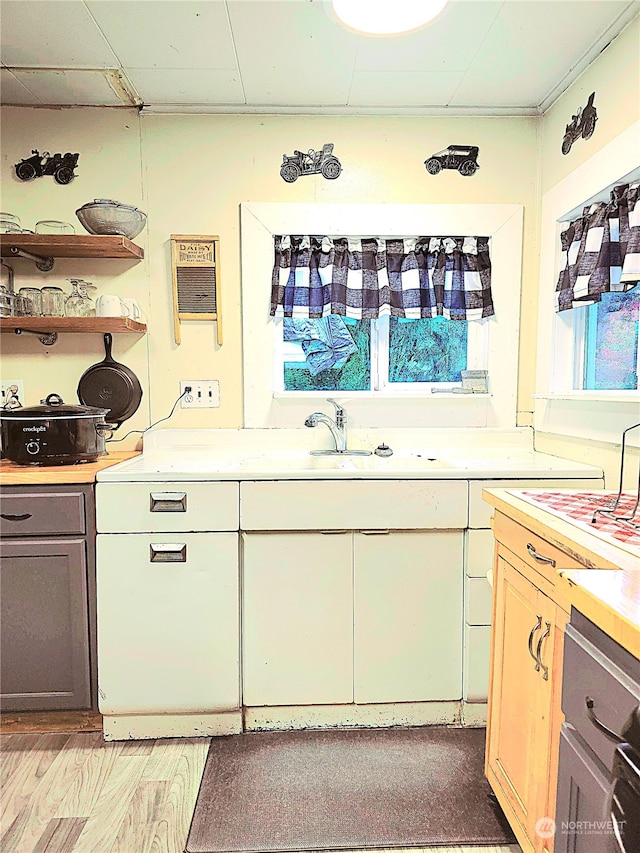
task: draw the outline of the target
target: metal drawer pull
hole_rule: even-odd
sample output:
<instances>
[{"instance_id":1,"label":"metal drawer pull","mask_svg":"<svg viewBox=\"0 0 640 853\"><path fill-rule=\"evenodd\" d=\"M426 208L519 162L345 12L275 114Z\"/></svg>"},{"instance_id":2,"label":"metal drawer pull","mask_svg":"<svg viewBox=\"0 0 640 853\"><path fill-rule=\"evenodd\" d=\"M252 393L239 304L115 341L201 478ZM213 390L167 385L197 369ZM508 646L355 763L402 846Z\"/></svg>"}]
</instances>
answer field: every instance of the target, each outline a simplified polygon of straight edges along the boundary
<instances>
[{"instance_id":1,"label":"metal drawer pull","mask_svg":"<svg viewBox=\"0 0 640 853\"><path fill-rule=\"evenodd\" d=\"M588 716L593 725L597 728L611 740L617 743L623 743L624 739L606 726L599 720L593 710L594 702L589 696L585 697L585 702Z\"/></svg>"},{"instance_id":2,"label":"metal drawer pull","mask_svg":"<svg viewBox=\"0 0 640 853\"><path fill-rule=\"evenodd\" d=\"M551 622L545 622L546 628L544 633L539 638L536 650L536 656L537 662L536 669L538 672L541 668L543 671L542 676L543 680L548 680L548 667L543 664L541 657L542 642L549 636L551 629Z\"/></svg>"},{"instance_id":3,"label":"metal drawer pull","mask_svg":"<svg viewBox=\"0 0 640 853\"><path fill-rule=\"evenodd\" d=\"M28 519L32 517L32 513L14 514L4 513L0 513L0 517L5 520L10 521L23 521Z\"/></svg>"},{"instance_id":4,"label":"metal drawer pull","mask_svg":"<svg viewBox=\"0 0 640 853\"><path fill-rule=\"evenodd\" d=\"M541 627L542 623L542 618L540 614L536 614L537 622L531 630L528 641L528 646L529 654L536 664L535 670L539 671L538 658L534 655L532 646L535 633Z\"/></svg>"},{"instance_id":5,"label":"metal drawer pull","mask_svg":"<svg viewBox=\"0 0 640 853\"><path fill-rule=\"evenodd\" d=\"M372 530L366 529L368 530L361 530L362 535L388 535L391 531L388 529L370 529Z\"/></svg>"},{"instance_id":6,"label":"metal drawer pull","mask_svg":"<svg viewBox=\"0 0 640 853\"><path fill-rule=\"evenodd\" d=\"M535 548L531 543L527 543L526 547L529 555L536 560L543 563L550 564L554 569L556 565L556 561L551 558L543 556L537 552Z\"/></svg>"},{"instance_id":7,"label":"metal drawer pull","mask_svg":"<svg viewBox=\"0 0 640 853\"><path fill-rule=\"evenodd\" d=\"M186 512L187 508L187 494L184 492L164 492L160 493L150 493L150 512Z\"/></svg>"},{"instance_id":8,"label":"metal drawer pull","mask_svg":"<svg viewBox=\"0 0 640 853\"><path fill-rule=\"evenodd\" d=\"M187 558L187 548L186 544L150 544L150 562L186 562Z\"/></svg>"}]
</instances>

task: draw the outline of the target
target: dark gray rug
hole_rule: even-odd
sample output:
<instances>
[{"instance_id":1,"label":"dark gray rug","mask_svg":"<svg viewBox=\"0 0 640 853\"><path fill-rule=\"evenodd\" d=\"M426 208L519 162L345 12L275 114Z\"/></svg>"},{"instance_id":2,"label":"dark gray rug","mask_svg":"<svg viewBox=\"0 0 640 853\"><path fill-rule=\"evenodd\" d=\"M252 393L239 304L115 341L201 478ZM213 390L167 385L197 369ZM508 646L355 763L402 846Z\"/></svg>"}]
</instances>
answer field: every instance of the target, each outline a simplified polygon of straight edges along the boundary
<instances>
[{"instance_id":1,"label":"dark gray rug","mask_svg":"<svg viewBox=\"0 0 640 853\"><path fill-rule=\"evenodd\" d=\"M516 842L483 774L485 730L436 727L260 732L212 738L186 847L186 853L248 853L258 851L306 851L414 847L463 844L490 845Z\"/></svg>"}]
</instances>

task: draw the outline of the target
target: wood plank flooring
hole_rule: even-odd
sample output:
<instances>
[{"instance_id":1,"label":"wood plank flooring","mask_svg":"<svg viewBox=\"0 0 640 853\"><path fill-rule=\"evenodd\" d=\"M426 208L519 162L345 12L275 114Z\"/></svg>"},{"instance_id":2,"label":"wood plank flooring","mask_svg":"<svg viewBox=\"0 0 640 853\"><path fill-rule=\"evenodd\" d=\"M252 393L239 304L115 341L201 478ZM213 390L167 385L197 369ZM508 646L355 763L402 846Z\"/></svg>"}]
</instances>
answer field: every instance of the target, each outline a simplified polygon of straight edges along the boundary
<instances>
[{"instance_id":1,"label":"wood plank flooring","mask_svg":"<svg viewBox=\"0 0 640 853\"><path fill-rule=\"evenodd\" d=\"M116 742L104 743L101 732L32 734L0 734L0 849L5 853L183 853L210 741L206 738ZM520 847L512 846L474 848L470 847L428 848L425 853L520 853Z\"/></svg>"}]
</instances>

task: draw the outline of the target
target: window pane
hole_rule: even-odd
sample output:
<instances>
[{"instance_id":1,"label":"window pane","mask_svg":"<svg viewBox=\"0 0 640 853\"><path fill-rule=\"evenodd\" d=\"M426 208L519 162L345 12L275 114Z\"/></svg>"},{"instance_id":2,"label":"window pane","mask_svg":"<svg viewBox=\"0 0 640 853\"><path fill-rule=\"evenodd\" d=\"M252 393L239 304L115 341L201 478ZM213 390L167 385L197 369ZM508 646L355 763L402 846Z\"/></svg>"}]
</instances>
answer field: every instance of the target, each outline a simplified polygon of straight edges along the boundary
<instances>
[{"instance_id":1,"label":"window pane","mask_svg":"<svg viewBox=\"0 0 640 853\"><path fill-rule=\"evenodd\" d=\"M350 391L371 390L371 363L370 358L371 336L370 321L342 318L357 348L342 367L322 370L315 375L311 375L303 353L301 361L284 361L284 391Z\"/></svg>"},{"instance_id":2,"label":"window pane","mask_svg":"<svg viewBox=\"0 0 640 853\"><path fill-rule=\"evenodd\" d=\"M390 321L389 361L389 382L461 382L461 371L467 368L467 347L468 323L463 321L453 321L441 317L426 319L408 320L391 316Z\"/></svg>"},{"instance_id":3,"label":"window pane","mask_svg":"<svg viewBox=\"0 0 640 853\"><path fill-rule=\"evenodd\" d=\"M633 390L638 388L637 364L640 305L640 286L636 285L633 289L625 293L606 293L602 295L602 301L588 307L585 340L585 366L584 389L593 390Z\"/></svg>"}]
</instances>

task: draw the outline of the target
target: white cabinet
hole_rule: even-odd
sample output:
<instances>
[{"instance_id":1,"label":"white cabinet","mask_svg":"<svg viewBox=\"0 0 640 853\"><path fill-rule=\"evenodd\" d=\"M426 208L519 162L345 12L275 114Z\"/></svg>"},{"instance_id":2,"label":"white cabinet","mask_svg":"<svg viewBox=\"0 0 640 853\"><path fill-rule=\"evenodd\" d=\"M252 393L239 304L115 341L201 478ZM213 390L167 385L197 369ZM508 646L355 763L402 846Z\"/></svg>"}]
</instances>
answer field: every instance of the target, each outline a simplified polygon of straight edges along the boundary
<instances>
[{"instance_id":1,"label":"white cabinet","mask_svg":"<svg viewBox=\"0 0 640 853\"><path fill-rule=\"evenodd\" d=\"M462 531L380 532L243 532L243 701L246 706L286 705L358 704L460 699L462 687L462 618L463 540Z\"/></svg>"},{"instance_id":2,"label":"white cabinet","mask_svg":"<svg viewBox=\"0 0 640 853\"><path fill-rule=\"evenodd\" d=\"M97 536L98 665L99 707L103 715L172 714L211 713L238 709L240 704L239 665L239 618L238 533L211 533L207 534L113 534Z\"/></svg>"},{"instance_id":3,"label":"white cabinet","mask_svg":"<svg viewBox=\"0 0 640 853\"><path fill-rule=\"evenodd\" d=\"M352 537L350 533L267 533L243 533L243 704L250 706L328 704L349 703L353 701L353 640Z\"/></svg>"},{"instance_id":4,"label":"white cabinet","mask_svg":"<svg viewBox=\"0 0 640 853\"><path fill-rule=\"evenodd\" d=\"M462 686L462 635L463 533L459 531L388 532L373 531L354 533L354 697L356 703L377 703L460 699Z\"/></svg>"}]
</instances>

